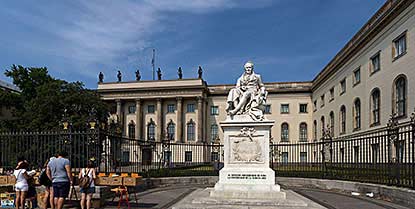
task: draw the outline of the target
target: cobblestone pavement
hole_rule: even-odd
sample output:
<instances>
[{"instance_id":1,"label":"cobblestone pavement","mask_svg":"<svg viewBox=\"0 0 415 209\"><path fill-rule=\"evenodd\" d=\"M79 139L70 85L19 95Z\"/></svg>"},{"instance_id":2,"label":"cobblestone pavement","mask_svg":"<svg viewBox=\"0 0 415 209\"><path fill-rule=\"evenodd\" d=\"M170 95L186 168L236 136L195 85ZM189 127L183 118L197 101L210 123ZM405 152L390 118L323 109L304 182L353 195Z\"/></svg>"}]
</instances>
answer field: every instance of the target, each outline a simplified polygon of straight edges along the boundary
<instances>
[{"instance_id":1,"label":"cobblestone pavement","mask_svg":"<svg viewBox=\"0 0 415 209\"><path fill-rule=\"evenodd\" d=\"M385 201L372 198L352 196L351 195L319 190L311 189L294 188L293 190L302 195L330 209L409 209L409 208L401 206ZM130 195L130 204L131 208L142 209L167 209L189 194L197 188L203 188L203 186L195 186L168 187L154 188L143 192L137 193L138 203L135 202L134 195ZM118 199L116 198L112 203L110 198L105 209L113 209L117 208ZM127 207L124 203L121 208L126 209Z\"/></svg>"}]
</instances>

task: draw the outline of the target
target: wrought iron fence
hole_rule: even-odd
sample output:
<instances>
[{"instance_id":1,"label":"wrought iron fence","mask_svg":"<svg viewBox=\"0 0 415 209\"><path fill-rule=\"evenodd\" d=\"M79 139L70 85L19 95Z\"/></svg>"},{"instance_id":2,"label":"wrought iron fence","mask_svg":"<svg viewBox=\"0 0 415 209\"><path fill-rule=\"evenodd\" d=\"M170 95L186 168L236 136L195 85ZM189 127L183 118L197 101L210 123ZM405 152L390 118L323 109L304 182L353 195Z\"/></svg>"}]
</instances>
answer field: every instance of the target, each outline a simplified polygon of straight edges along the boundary
<instances>
[{"instance_id":1,"label":"wrought iron fence","mask_svg":"<svg viewBox=\"0 0 415 209\"><path fill-rule=\"evenodd\" d=\"M100 172L113 173L140 173L145 176L159 177L168 176L218 175L218 172L223 165L223 146L218 142L210 144L204 143L180 143L166 139L162 141L149 141L139 140L122 137L118 134L97 129L93 129L82 132L70 131L54 132L0 133L0 167L11 169L16 165L17 156L22 156L29 160L33 167L41 167L44 162L60 150L64 149L69 153L72 167L74 172L78 172L80 168L84 167L89 159L94 159ZM276 176L307 177L348 180L392 185L415 188L415 141L415 120L398 124L393 116L387 127L356 134L333 138L330 133L326 133L320 141L312 142L286 143L270 144L270 165L276 172Z\"/></svg>"}]
</instances>

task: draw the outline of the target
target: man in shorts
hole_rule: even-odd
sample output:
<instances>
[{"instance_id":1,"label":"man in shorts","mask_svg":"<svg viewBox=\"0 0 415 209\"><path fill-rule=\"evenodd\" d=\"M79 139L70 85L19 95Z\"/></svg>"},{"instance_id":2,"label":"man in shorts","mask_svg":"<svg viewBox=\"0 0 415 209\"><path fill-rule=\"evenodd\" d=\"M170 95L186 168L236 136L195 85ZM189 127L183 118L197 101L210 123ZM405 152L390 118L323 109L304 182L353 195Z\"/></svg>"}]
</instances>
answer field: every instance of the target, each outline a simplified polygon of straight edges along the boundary
<instances>
[{"instance_id":1,"label":"man in shorts","mask_svg":"<svg viewBox=\"0 0 415 209\"><path fill-rule=\"evenodd\" d=\"M52 184L54 197L54 203L55 209L62 209L64 202L65 198L67 198L69 193L70 187L72 184L72 178L71 171L70 162L67 158L68 155L66 151L60 151L57 158L51 159L47 167L47 173L48 177L52 180Z\"/></svg>"}]
</instances>

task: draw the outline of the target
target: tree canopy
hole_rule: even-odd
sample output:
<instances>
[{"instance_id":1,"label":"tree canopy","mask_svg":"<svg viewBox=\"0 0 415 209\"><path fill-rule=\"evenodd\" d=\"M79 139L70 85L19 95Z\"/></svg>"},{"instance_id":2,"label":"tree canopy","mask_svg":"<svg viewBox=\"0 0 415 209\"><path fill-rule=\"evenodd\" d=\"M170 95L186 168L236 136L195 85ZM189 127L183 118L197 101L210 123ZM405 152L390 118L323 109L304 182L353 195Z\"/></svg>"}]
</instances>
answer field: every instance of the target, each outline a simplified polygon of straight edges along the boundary
<instances>
[{"instance_id":1,"label":"tree canopy","mask_svg":"<svg viewBox=\"0 0 415 209\"><path fill-rule=\"evenodd\" d=\"M13 112L14 117L0 121L0 129L4 131L35 131L56 130L61 129L61 124L64 119L69 121L72 125L73 129L79 130L86 129L89 120L95 118L102 122L107 120L108 109L107 104L102 101L96 91L85 88L83 82L68 82L64 80L56 79L49 75L46 67L38 68L33 67L25 68L27 67L13 65L9 70L6 70L5 75L12 78L14 84L21 90L20 94L0 90L0 103L14 107Z\"/></svg>"}]
</instances>

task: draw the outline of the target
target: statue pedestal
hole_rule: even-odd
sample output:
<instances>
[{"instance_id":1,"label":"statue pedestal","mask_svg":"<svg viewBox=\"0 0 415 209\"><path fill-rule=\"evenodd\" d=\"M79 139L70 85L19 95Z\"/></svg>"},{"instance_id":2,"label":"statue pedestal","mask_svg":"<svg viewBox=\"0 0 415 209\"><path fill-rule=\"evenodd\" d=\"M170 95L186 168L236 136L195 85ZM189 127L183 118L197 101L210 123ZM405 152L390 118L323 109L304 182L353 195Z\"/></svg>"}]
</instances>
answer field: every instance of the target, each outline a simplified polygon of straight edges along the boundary
<instances>
[{"instance_id":1,"label":"statue pedestal","mask_svg":"<svg viewBox=\"0 0 415 209\"><path fill-rule=\"evenodd\" d=\"M275 172L269 166L269 139L271 128L275 122L271 120L254 121L247 115L236 115L232 119L228 117L226 120L220 123L224 133L224 166L220 171L219 176L219 180L216 184L213 190L210 191L210 197L233 199L286 199L285 193L280 191L280 186L275 184Z\"/></svg>"}]
</instances>

